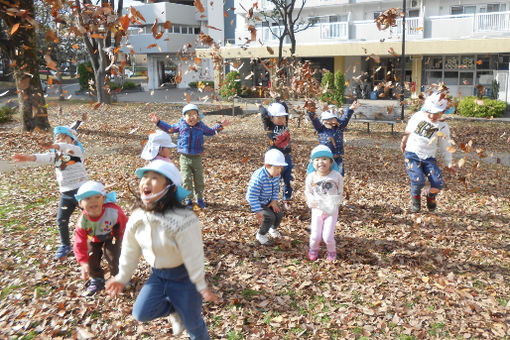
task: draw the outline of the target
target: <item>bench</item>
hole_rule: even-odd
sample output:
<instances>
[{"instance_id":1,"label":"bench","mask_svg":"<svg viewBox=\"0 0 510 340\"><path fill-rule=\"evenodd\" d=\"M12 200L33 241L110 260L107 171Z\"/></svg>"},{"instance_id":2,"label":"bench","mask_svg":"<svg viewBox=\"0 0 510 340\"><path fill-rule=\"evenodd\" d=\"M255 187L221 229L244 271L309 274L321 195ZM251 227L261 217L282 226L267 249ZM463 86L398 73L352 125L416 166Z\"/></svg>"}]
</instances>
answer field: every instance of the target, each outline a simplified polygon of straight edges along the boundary
<instances>
[{"instance_id":1,"label":"bench","mask_svg":"<svg viewBox=\"0 0 510 340\"><path fill-rule=\"evenodd\" d=\"M370 124L373 123L391 124L391 133L394 134L394 125L401 117L401 105L399 101L393 100L358 100L360 105L355 111L351 119L352 122L367 123L367 132L370 133ZM349 105L344 105L341 107L345 110L350 107L350 103Z\"/></svg>"}]
</instances>

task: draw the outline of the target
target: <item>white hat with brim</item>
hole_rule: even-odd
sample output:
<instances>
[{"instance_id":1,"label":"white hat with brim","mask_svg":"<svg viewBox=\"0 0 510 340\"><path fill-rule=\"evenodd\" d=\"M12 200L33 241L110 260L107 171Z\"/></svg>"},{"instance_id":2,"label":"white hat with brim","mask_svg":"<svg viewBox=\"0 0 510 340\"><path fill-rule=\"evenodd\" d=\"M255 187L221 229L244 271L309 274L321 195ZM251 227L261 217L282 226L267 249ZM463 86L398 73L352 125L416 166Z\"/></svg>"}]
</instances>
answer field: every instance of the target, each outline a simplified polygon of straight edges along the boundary
<instances>
[{"instance_id":1,"label":"white hat with brim","mask_svg":"<svg viewBox=\"0 0 510 340\"><path fill-rule=\"evenodd\" d=\"M162 160L154 160L148 164L144 167L136 169L135 173L137 177L142 178L145 172L152 171L158 173L162 175L171 181L177 188L176 195L178 200L181 201L191 192L181 187L182 183L181 175L179 171L175 165L166 161Z\"/></svg>"},{"instance_id":2,"label":"white hat with brim","mask_svg":"<svg viewBox=\"0 0 510 340\"><path fill-rule=\"evenodd\" d=\"M197 105L195 104L188 104L183 107L182 112L183 116L189 111L195 110L199 115L202 118L205 116L201 114L199 109Z\"/></svg>"},{"instance_id":3,"label":"white hat with brim","mask_svg":"<svg viewBox=\"0 0 510 340\"><path fill-rule=\"evenodd\" d=\"M266 164L274 166L285 166L289 165L285 162L285 157L283 153L277 149L270 149L265 153L264 160L264 164Z\"/></svg>"},{"instance_id":4,"label":"white hat with brim","mask_svg":"<svg viewBox=\"0 0 510 340\"><path fill-rule=\"evenodd\" d=\"M272 103L268 108L269 115L272 117L284 116L288 116L288 112L287 114L285 107L282 104L278 103Z\"/></svg>"},{"instance_id":5,"label":"white hat with brim","mask_svg":"<svg viewBox=\"0 0 510 340\"><path fill-rule=\"evenodd\" d=\"M145 145L143 150L141 154L141 158L148 160L152 160L158 155L160 147L175 148L176 144L173 143L169 134L161 130L159 130L154 133L150 135L148 141Z\"/></svg>"},{"instance_id":6,"label":"white hat with brim","mask_svg":"<svg viewBox=\"0 0 510 340\"><path fill-rule=\"evenodd\" d=\"M321 119L324 120L335 118L338 118L337 114L333 112L328 110L321 113Z\"/></svg>"},{"instance_id":7,"label":"white hat with brim","mask_svg":"<svg viewBox=\"0 0 510 340\"><path fill-rule=\"evenodd\" d=\"M438 92L434 92L426 98L423 107L422 105L422 110L434 114L438 113L443 112L447 109L447 106L448 102L444 94L442 94Z\"/></svg>"},{"instance_id":8,"label":"white hat with brim","mask_svg":"<svg viewBox=\"0 0 510 340\"><path fill-rule=\"evenodd\" d=\"M110 202L116 203L116 192L111 192L107 193L103 184L99 182L95 181L88 181L80 186L76 194L74 195L76 200L79 202L84 199L92 196L99 195L105 196L105 203Z\"/></svg>"}]
</instances>

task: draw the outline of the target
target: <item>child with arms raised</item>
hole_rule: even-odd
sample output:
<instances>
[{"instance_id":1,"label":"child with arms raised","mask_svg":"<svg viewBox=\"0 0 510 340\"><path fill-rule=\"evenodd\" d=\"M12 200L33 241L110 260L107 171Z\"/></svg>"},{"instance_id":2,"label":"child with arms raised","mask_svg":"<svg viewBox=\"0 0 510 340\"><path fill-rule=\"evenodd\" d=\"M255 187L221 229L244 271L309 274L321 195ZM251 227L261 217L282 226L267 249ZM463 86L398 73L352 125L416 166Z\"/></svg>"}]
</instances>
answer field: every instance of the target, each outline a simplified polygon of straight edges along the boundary
<instances>
[{"instance_id":1,"label":"child with arms raised","mask_svg":"<svg viewBox=\"0 0 510 340\"><path fill-rule=\"evenodd\" d=\"M331 151L327 146L319 145L312 150L311 155L311 160L308 166L305 184L305 191L306 201L311 210L311 230L308 255L309 260L315 261L318 257L321 239L326 243L327 252L327 261L334 261L336 258L336 243L334 238L337 219L338 217L338 208L342 201L343 189L343 176L340 174L338 166Z\"/></svg>"},{"instance_id":2,"label":"child with arms raised","mask_svg":"<svg viewBox=\"0 0 510 340\"><path fill-rule=\"evenodd\" d=\"M87 176L84 164L84 149L78 139L75 131L65 126L58 126L54 128L54 143L48 146L51 152L39 154L14 154L13 159L17 162L33 161L43 163L51 163L55 165L56 175L57 181L59 185L59 190L61 194L57 216L57 221L61 244L58 248L57 252L55 256L55 260L62 259L72 252L72 248L70 244L69 229L69 220L78 203L74 197L79 187L87 181Z\"/></svg>"},{"instance_id":3,"label":"child with arms raised","mask_svg":"<svg viewBox=\"0 0 510 340\"><path fill-rule=\"evenodd\" d=\"M264 166L255 171L252 175L249 184L246 198L250 205L251 209L256 215L257 221L260 225L259 229L256 235L256 238L261 245L272 244L266 235L267 233L274 238L278 238L280 234L277 229L281 222L283 215L277 202L278 200L280 185L280 175L283 169L287 164L285 161L285 156L278 149L271 149L265 153L264 162Z\"/></svg>"},{"instance_id":4,"label":"child with arms raised","mask_svg":"<svg viewBox=\"0 0 510 340\"><path fill-rule=\"evenodd\" d=\"M81 267L82 279L87 280L90 276L90 283L84 295L92 295L105 288L104 271L101 267L101 259L104 252L108 265L111 276L115 276L118 272L118 264L120 253L122 239L126 225L127 219L122 209L116 203L116 196L115 192L106 193L104 186L100 182L88 181L79 188L75 197L79 205L83 210L79 217L75 231L74 253Z\"/></svg>"},{"instance_id":5,"label":"child with arms raised","mask_svg":"<svg viewBox=\"0 0 510 340\"><path fill-rule=\"evenodd\" d=\"M202 310L202 300L218 302L218 297L208 289L205 277L203 244L201 233L201 225L196 215L183 207L180 202L189 193L181 187L181 179L178 169L171 163L161 160L155 160L144 167L136 170L136 174L140 179L139 189L140 193L140 207L133 212L129 219L124 236L123 245L119 262L119 273L105 284L110 295L116 295L121 291L137 267L141 254L152 267L151 275L140 291L133 308L133 315L137 321L148 321L161 317L170 316L174 335L180 333L185 326L191 339L209 339L207 328L201 314Z\"/></svg>"},{"instance_id":6,"label":"child with arms raised","mask_svg":"<svg viewBox=\"0 0 510 340\"><path fill-rule=\"evenodd\" d=\"M443 187L445 183L440 169L436 160L436 155L438 150L442 150L443 155L448 168L453 171L452 162L452 154L446 149L450 144L450 132L448 124L441 119L444 112L447 108L447 100L445 95L438 92L434 92L426 98L422 110L415 113L409 120L401 144L401 150L404 154L407 173L410 179L411 189L411 205L410 210L415 213L421 211L421 192L428 178L430 183L430 187L427 191L426 201L428 210L433 212L436 208L436 197Z\"/></svg>"},{"instance_id":7,"label":"child with arms raised","mask_svg":"<svg viewBox=\"0 0 510 340\"><path fill-rule=\"evenodd\" d=\"M321 112L321 119L316 115L314 105L307 105L309 108L308 115L314 127L318 134L319 143L328 147L333 154L334 159L340 170L340 172L344 177L344 170L343 159L344 149L343 145L344 141L343 136L343 132L347 126L354 112L359 105L357 101L354 101L344 114L339 118L334 107L330 106L328 111Z\"/></svg>"},{"instance_id":8,"label":"child with arms raised","mask_svg":"<svg viewBox=\"0 0 510 340\"><path fill-rule=\"evenodd\" d=\"M158 116L153 112L150 116L150 120L154 123L161 129L169 133L178 133L177 146L177 150L180 154L180 168L183 178L183 185L186 190L193 191L197 204L201 208L205 208L206 204L203 198L204 185L203 167L201 155L203 151L204 136L211 136L223 130L224 127L230 125L230 121L225 119L211 128L201 121L201 116L198 107L194 104L186 104L182 110L183 118L177 123L172 125L160 120ZM193 207L191 192L186 199L185 204L189 209Z\"/></svg>"}]
</instances>

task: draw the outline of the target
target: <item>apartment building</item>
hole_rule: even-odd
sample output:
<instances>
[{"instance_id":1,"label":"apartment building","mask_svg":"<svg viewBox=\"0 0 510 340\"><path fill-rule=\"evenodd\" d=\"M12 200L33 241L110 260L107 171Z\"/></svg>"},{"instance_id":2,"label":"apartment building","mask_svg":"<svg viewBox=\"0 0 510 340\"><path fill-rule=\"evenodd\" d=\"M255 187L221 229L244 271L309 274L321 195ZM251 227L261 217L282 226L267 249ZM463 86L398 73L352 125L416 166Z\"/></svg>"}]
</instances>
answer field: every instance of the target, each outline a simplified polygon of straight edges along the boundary
<instances>
[{"instance_id":1,"label":"apartment building","mask_svg":"<svg viewBox=\"0 0 510 340\"><path fill-rule=\"evenodd\" d=\"M213 80L213 69L212 62L207 60L197 63L194 57L189 56L197 47L205 47L198 42L200 32L210 35L214 40L222 44L224 37L224 27L225 23L223 2L217 2L202 0L202 4L204 11L200 12L194 4L194 0L138 0L142 4L133 7L147 20L143 24L130 27L128 38L126 44L130 47L124 51L130 54L130 48L138 55L145 53L146 57L149 89L157 89L166 81L170 80L178 75L183 76L177 87L186 88L190 82L201 80ZM153 33L153 27L157 20L158 26L156 31L160 38L156 39Z\"/></svg>"},{"instance_id":2,"label":"apartment building","mask_svg":"<svg viewBox=\"0 0 510 340\"><path fill-rule=\"evenodd\" d=\"M406 45L405 80L411 82L413 94L418 93L432 83L445 82L454 96L474 95L477 85L482 85L490 91L492 81L497 80L499 84L499 98L510 103L509 86L510 42L510 1L481 0L407 0L405 35ZM348 80L365 72L369 75L370 87L387 79L389 74L400 79L402 40L402 19L397 20L397 26L380 32L373 20L382 12L390 8L403 8L403 0L307 0L300 17L312 25L296 35L297 39L296 57L311 60L319 67L333 71L342 70ZM253 7L252 0L235 0L236 20L235 43L221 49L222 56L228 60L241 59L240 73L247 74L260 71L257 64L248 62L257 58L274 58L267 46L277 52L278 40L272 32L278 33L281 28L278 22L249 21L247 10ZM257 0L258 8L254 8L255 12L273 8L269 0ZM246 44L251 35L247 25L256 25L257 39ZM249 86L263 84L262 76L243 81ZM296 9L300 6L302 0L297 0ZM288 52L288 43L283 51Z\"/></svg>"}]
</instances>

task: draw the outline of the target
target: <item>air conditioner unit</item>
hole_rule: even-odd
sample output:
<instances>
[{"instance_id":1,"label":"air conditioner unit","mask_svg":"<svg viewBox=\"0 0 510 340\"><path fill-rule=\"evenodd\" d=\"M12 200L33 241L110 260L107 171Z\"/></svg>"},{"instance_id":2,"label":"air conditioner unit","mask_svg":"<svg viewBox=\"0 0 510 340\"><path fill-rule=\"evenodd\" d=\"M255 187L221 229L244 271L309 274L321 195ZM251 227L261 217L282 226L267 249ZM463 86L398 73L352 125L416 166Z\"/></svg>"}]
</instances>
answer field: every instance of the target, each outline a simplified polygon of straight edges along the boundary
<instances>
[{"instance_id":1,"label":"air conditioner unit","mask_svg":"<svg viewBox=\"0 0 510 340\"><path fill-rule=\"evenodd\" d=\"M418 7L418 0L411 0L411 8Z\"/></svg>"}]
</instances>

